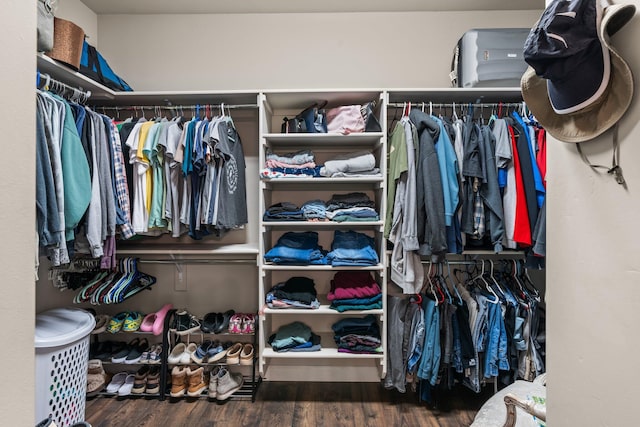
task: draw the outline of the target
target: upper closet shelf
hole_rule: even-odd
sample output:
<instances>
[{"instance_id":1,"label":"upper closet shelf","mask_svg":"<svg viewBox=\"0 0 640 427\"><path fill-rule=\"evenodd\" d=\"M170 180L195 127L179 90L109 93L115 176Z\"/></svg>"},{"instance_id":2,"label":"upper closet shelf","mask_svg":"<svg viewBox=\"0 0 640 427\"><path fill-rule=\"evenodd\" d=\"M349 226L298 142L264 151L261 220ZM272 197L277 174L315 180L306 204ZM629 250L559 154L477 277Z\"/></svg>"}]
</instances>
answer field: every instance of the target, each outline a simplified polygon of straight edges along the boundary
<instances>
[{"instance_id":1,"label":"upper closet shelf","mask_svg":"<svg viewBox=\"0 0 640 427\"><path fill-rule=\"evenodd\" d=\"M258 109L257 101L258 91L214 91L210 90L192 91L149 91L117 92L50 58L42 53L37 53L37 67L40 72L48 74L52 77L64 83L92 93L87 104L98 106L174 106L202 104L204 108L207 104L216 105L224 104Z\"/></svg>"},{"instance_id":2,"label":"upper closet shelf","mask_svg":"<svg viewBox=\"0 0 640 427\"><path fill-rule=\"evenodd\" d=\"M520 102L522 98L520 87L487 87L485 88L435 88L387 89L388 93L388 100L390 103L403 102L411 102L417 104L432 102L433 103L488 103L511 102Z\"/></svg>"},{"instance_id":3,"label":"upper closet shelf","mask_svg":"<svg viewBox=\"0 0 640 427\"><path fill-rule=\"evenodd\" d=\"M40 72L48 74L52 77L64 83L85 91L91 91L90 102L99 101L103 101L107 103L112 103L117 93L107 87L60 63L41 53L37 53L37 67Z\"/></svg>"}]
</instances>

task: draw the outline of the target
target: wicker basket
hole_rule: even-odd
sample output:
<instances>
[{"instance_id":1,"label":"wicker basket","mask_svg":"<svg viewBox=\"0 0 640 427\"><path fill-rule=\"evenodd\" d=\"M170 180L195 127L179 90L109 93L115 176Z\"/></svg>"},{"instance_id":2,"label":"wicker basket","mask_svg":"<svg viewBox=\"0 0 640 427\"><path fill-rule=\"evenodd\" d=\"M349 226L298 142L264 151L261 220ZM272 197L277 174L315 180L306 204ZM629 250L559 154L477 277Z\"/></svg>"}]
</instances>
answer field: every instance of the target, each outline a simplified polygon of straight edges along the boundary
<instances>
[{"instance_id":1,"label":"wicker basket","mask_svg":"<svg viewBox=\"0 0 640 427\"><path fill-rule=\"evenodd\" d=\"M79 69L81 58L84 38L85 34L82 28L70 21L54 17L54 41L53 50L45 53L46 55L71 67L76 70Z\"/></svg>"}]
</instances>

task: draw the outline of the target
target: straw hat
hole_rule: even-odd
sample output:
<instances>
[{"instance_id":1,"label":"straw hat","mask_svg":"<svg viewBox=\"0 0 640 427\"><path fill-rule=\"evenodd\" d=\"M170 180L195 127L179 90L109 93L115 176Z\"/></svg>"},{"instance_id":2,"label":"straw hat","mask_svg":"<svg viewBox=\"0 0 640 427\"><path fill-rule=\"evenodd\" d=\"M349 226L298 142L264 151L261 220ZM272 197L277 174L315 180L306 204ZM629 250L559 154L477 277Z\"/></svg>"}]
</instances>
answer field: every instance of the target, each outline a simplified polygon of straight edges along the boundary
<instances>
[{"instance_id":1,"label":"straw hat","mask_svg":"<svg viewBox=\"0 0 640 427\"><path fill-rule=\"evenodd\" d=\"M633 17L636 9L634 5L615 5L597 0L576 0L562 1L554 0L545 10L527 38L524 48L524 59L530 66L521 79L521 87L524 100L539 122L549 134L561 141L574 143L590 140L598 136L617 123L629 107L633 94L633 76L628 65L611 45L609 38Z\"/></svg>"}]
</instances>

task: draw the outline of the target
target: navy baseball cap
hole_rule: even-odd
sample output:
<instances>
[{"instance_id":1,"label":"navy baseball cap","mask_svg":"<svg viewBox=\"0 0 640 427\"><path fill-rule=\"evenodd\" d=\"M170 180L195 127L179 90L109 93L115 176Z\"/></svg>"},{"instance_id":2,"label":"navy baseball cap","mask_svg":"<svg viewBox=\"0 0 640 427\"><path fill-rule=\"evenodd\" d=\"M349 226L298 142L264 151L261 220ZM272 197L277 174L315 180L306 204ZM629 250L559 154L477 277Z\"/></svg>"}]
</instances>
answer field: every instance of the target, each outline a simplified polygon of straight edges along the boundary
<instances>
[{"instance_id":1,"label":"navy baseball cap","mask_svg":"<svg viewBox=\"0 0 640 427\"><path fill-rule=\"evenodd\" d=\"M530 67L522 77L521 86L524 100L537 119L551 135L564 142L580 142L594 138L615 124L629 107L633 92L633 80L630 68L610 44L609 37L616 32L635 15L635 5L613 5L605 0L554 0L547 7L525 41L524 58Z\"/></svg>"}]
</instances>

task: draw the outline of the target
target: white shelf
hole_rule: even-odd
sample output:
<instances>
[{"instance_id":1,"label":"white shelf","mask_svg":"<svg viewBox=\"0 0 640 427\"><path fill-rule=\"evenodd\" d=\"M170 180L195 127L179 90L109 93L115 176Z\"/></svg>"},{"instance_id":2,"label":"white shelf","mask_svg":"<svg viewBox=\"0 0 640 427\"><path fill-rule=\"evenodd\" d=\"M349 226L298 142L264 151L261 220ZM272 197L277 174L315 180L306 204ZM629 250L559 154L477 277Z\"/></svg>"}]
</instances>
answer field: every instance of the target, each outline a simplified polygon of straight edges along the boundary
<instances>
[{"instance_id":1,"label":"white shelf","mask_svg":"<svg viewBox=\"0 0 640 427\"><path fill-rule=\"evenodd\" d=\"M364 310L353 310L341 312L330 308L328 304L323 304L317 309L302 309L288 308L278 309L266 308L262 311L266 314L276 314L289 315L291 314L330 315L363 316L368 314L383 315L384 313L382 309Z\"/></svg>"},{"instance_id":2,"label":"white shelf","mask_svg":"<svg viewBox=\"0 0 640 427\"><path fill-rule=\"evenodd\" d=\"M263 221L261 225L265 228L287 228L298 229L302 228L317 229L337 229L360 228L382 227L384 225L384 221L349 222L347 221L343 222L327 221Z\"/></svg>"},{"instance_id":3,"label":"white shelf","mask_svg":"<svg viewBox=\"0 0 640 427\"><path fill-rule=\"evenodd\" d=\"M160 245L142 245L135 247L124 248L116 250L118 255L158 255L177 256L176 260L182 257L194 256L213 257L233 257L254 258L258 255L259 251L256 245L250 244L232 244L225 245L191 248L187 248L176 245L166 246Z\"/></svg>"},{"instance_id":4,"label":"white shelf","mask_svg":"<svg viewBox=\"0 0 640 427\"><path fill-rule=\"evenodd\" d=\"M365 177L355 177L351 178L347 177L317 177L291 178L287 177L277 178L262 178L262 182L269 184L289 184L302 183L307 184L311 183L321 185L332 185L337 184L341 185L348 184L363 184L382 183L384 180L382 176L378 175L379 176Z\"/></svg>"},{"instance_id":5,"label":"white shelf","mask_svg":"<svg viewBox=\"0 0 640 427\"><path fill-rule=\"evenodd\" d=\"M321 333L315 333L321 337L321 351L303 352L293 352L289 351L285 352L278 352L273 350L270 345L267 344L262 353L262 358L270 358L313 359L325 359L329 358L340 359L380 359L384 358L384 353L366 354L343 353L338 351L337 346L333 338L334 336L333 332L319 332Z\"/></svg>"},{"instance_id":6,"label":"white shelf","mask_svg":"<svg viewBox=\"0 0 640 427\"><path fill-rule=\"evenodd\" d=\"M363 354L341 353L335 347L331 348L322 347L321 351L309 352L276 352L271 347L263 349L262 358L278 358L301 359L327 359L331 358L336 359L381 359L385 356L383 353L377 354ZM330 344L336 345L333 342Z\"/></svg>"},{"instance_id":7,"label":"white shelf","mask_svg":"<svg viewBox=\"0 0 640 427\"><path fill-rule=\"evenodd\" d=\"M40 72L48 74L53 78L66 84L75 87L84 91L91 91L90 102L102 100L112 103L116 96L116 92L63 64L58 62L42 53L37 53L37 67Z\"/></svg>"},{"instance_id":8,"label":"white shelf","mask_svg":"<svg viewBox=\"0 0 640 427\"><path fill-rule=\"evenodd\" d=\"M381 263L374 266L342 266L320 265L285 265L267 264L263 264L262 267L264 270L283 271L329 271L350 270L348 271L356 270L379 271L384 270L384 267Z\"/></svg>"},{"instance_id":9,"label":"white shelf","mask_svg":"<svg viewBox=\"0 0 640 427\"><path fill-rule=\"evenodd\" d=\"M345 135L328 133L324 134L301 133L295 134L290 134L274 133L264 134L263 137L270 146L292 147L327 146L334 148L373 147L380 145L383 134L380 132L364 132Z\"/></svg>"}]
</instances>

